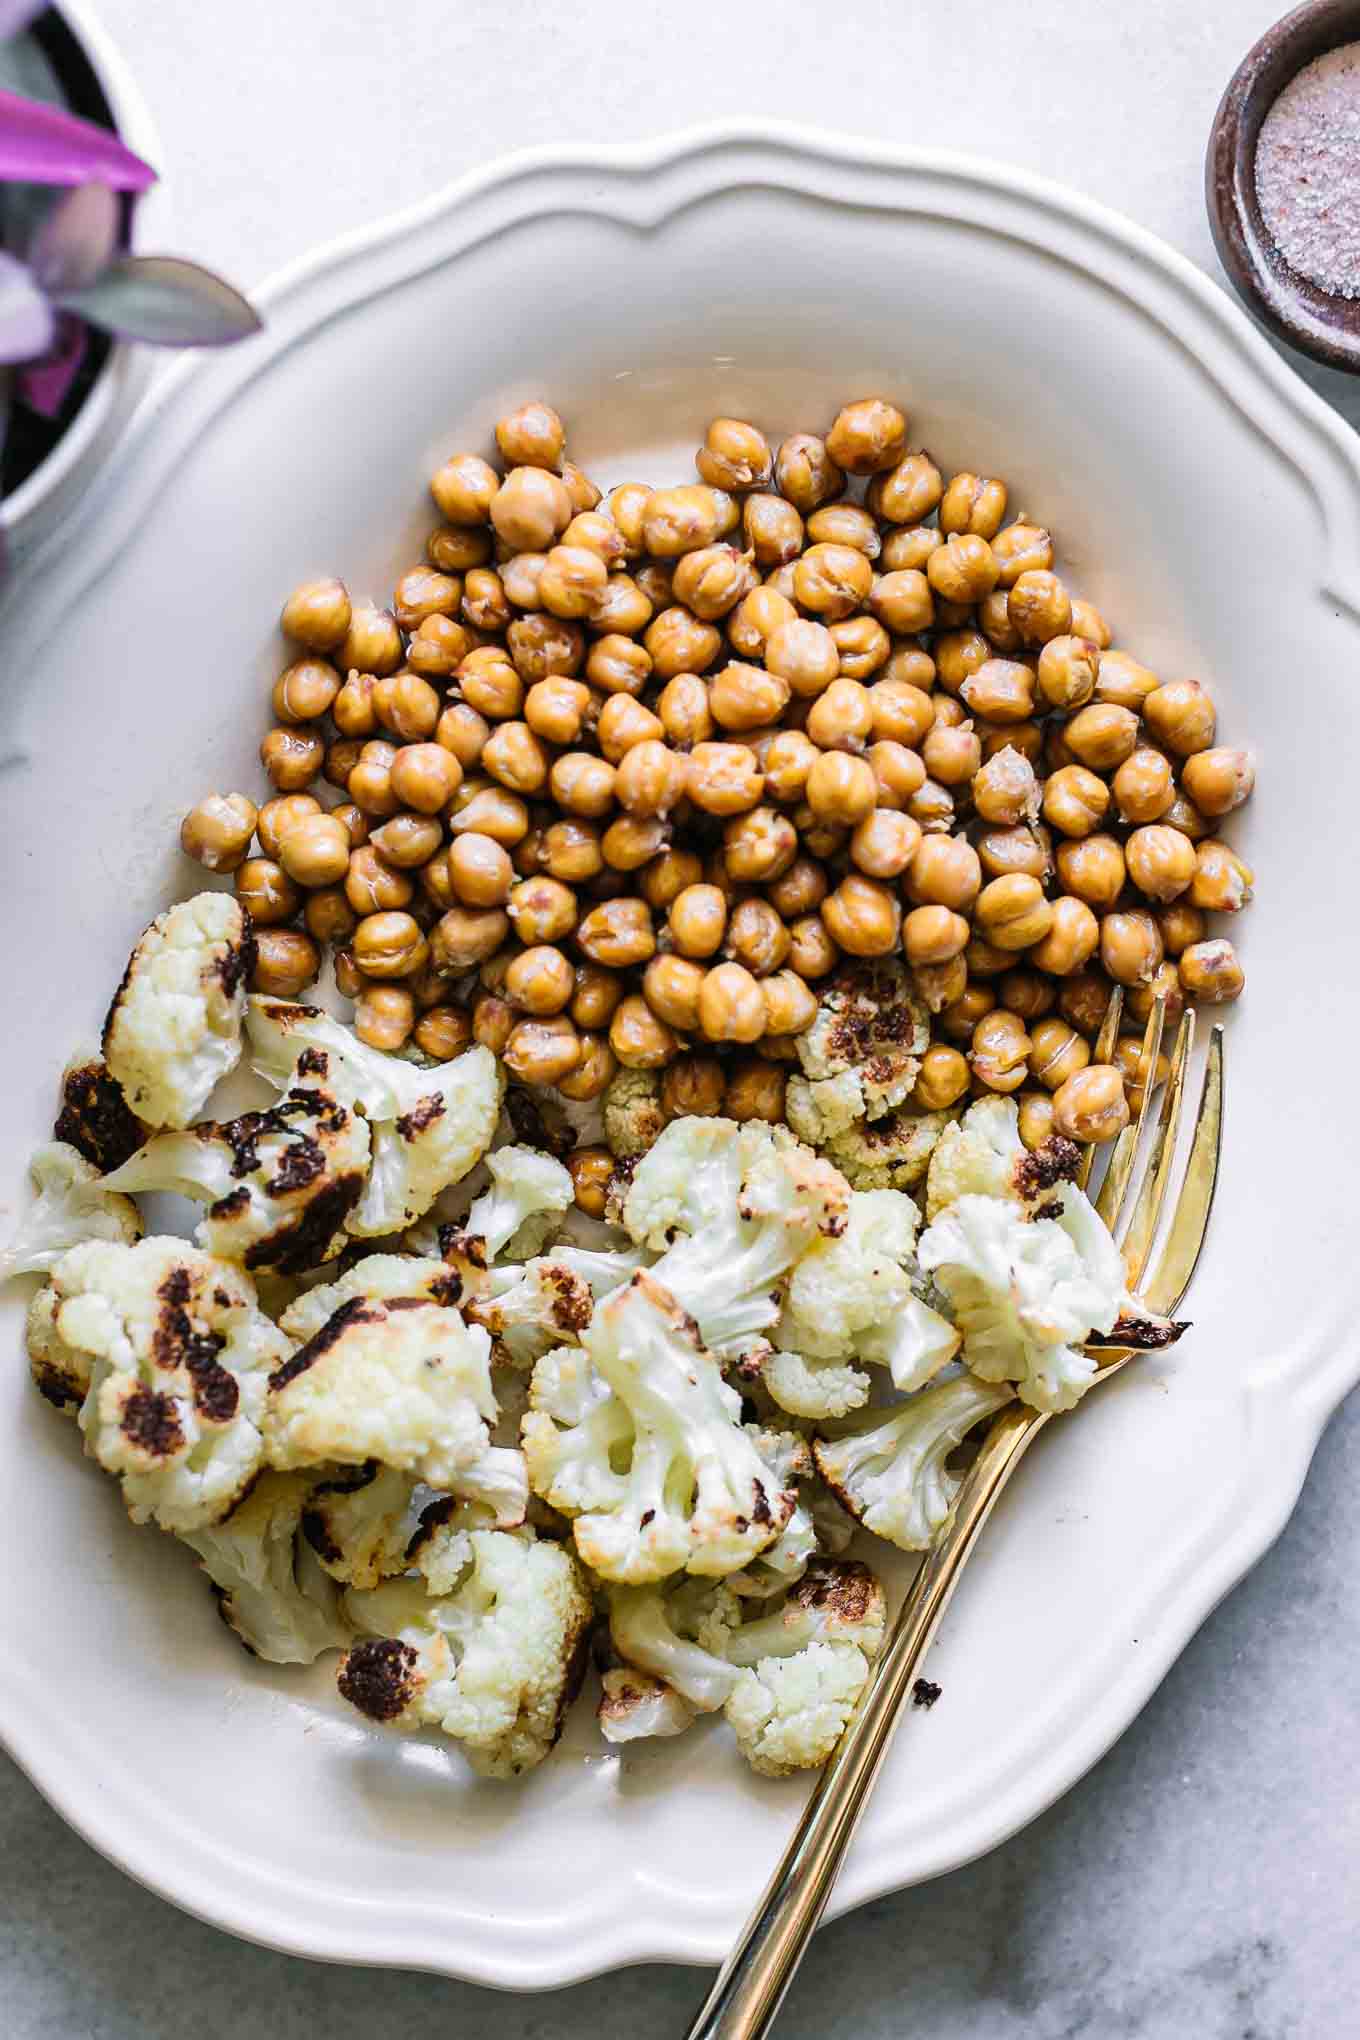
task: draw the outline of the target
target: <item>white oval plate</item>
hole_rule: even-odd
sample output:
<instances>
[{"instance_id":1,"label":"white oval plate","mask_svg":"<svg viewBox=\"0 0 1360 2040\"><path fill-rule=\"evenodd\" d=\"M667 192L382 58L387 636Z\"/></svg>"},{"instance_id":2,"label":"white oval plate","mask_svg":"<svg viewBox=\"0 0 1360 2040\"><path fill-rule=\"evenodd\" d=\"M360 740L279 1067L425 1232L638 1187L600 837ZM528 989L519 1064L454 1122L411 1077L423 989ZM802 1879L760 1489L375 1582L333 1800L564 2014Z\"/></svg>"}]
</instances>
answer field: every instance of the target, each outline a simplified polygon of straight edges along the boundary
<instances>
[{"instance_id":1,"label":"white oval plate","mask_svg":"<svg viewBox=\"0 0 1360 2040\"><path fill-rule=\"evenodd\" d=\"M545 392L570 420L572 454L604 478L680 479L709 414L753 415L775 432L824 424L842 399L882 388L903 400L938 459L995 471L1060 537L1062 569L1150 665L1211 682L1227 732L1258 747L1262 785L1236 836L1259 871L1259 897L1241 931L1251 989L1231 1021L1224 1189L1192 1301L1197 1330L1168 1360L1152 1356L1047 1436L1000 1511L930 1663L944 1700L907 1720L835 1896L837 1910L946 1870L998 1842L1067 1789L1129 1723L1201 1619L1285 1523L1325 1416L1354 1379L1353 1089L1332 1084L1331 1020L1360 990L1331 892L1351 865L1360 571L1360 477L1353 440L1204 277L1142 232L1073 197L996 167L762 128L520 157L294 272L270 292L264 339L171 380L89 505L6 616L4 1196L19 1201L22 1158L50 1122L52 1082L69 1045L96 1026L133 936L164 899L194 879L174 849L177 816L205 788L253 787L279 599L302 575L330 570L379 595L420 551L428 472L517 399ZM508 1987L553 1986L633 1959L717 1960L780 1848L806 1788L756 1781L714 1724L660 1748L608 1755L579 1709L559 1753L519 1788L473 1783L449 1748L372 1731L337 1701L328 1675L256 1667L236 1649L181 1549L124 1524L114 1487L80 1462L73 1433L34 1398L16 1359L6 1368L0 1466L9 1532L0 1722L12 1751L67 1818L128 1872L230 1930L309 1956L424 1967ZM21 1305L4 1303L5 1351L17 1353Z\"/></svg>"}]
</instances>

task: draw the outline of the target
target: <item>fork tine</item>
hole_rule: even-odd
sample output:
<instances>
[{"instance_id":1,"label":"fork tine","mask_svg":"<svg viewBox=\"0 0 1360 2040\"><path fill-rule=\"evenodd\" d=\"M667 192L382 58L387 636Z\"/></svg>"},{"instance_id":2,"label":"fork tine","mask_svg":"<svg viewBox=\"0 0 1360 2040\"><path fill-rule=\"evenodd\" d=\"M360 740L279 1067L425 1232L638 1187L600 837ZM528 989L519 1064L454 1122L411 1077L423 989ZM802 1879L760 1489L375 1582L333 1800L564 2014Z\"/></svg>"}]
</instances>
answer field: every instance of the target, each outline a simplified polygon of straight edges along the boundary
<instances>
[{"instance_id":1,"label":"fork tine","mask_svg":"<svg viewBox=\"0 0 1360 2040\"><path fill-rule=\"evenodd\" d=\"M1146 1074L1141 1104L1136 1120L1124 1128L1117 1138L1095 1207L1106 1226L1113 1232L1128 1190L1139 1146L1149 1114L1165 1019L1166 1001L1164 993L1155 998L1142 1045L1142 1067Z\"/></svg>"},{"instance_id":2,"label":"fork tine","mask_svg":"<svg viewBox=\"0 0 1360 2040\"><path fill-rule=\"evenodd\" d=\"M1107 1063L1112 1059L1117 1041L1124 995L1122 986L1116 985L1112 992L1092 1054L1092 1062ZM1095 1147L1088 1145L1083 1154L1075 1180L1078 1188L1085 1191L1089 1183L1094 1161Z\"/></svg>"},{"instance_id":3,"label":"fork tine","mask_svg":"<svg viewBox=\"0 0 1360 2040\"><path fill-rule=\"evenodd\" d=\"M1207 1229L1218 1172L1223 1104L1223 1028L1219 1024L1212 1029L1202 1089L1186 1172L1163 1248L1140 1294L1154 1311L1167 1314L1178 1305L1192 1278Z\"/></svg>"},{"instance_id":4,"label":"fork tine","mask_svg":"<svg viewBox=\"0 0 1360 2040\"><path fill-rule=\"evenodd\" d=\"M1171 1061L1152 1149L1122 1248L1129 1288L1136 1293L1145 1270L1165 1200L1167 1185L1173 1160L1184 1097L1185 1081L1195 1034L1195 1011L1188 1008L1182 1017L1172 1052Z\"/></svg>"}]
</instances>

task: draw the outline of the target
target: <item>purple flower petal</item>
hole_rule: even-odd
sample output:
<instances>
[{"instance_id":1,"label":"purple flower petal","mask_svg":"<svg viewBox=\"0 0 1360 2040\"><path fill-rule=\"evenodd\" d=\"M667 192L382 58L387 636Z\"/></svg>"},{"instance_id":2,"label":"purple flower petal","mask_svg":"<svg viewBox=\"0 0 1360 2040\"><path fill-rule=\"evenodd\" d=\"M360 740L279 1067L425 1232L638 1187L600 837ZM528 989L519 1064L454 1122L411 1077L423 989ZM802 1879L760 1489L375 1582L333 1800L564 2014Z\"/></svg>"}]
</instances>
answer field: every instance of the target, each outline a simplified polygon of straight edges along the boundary
<instances>
[{"instance_id":1,"label":"purple flower petal","mask_svg":"<svg viewBox=\"0 0 1360 2040\"><path fill-rule=\"evenodd\" d=\"M246 300L221 278L195 264L174 258L125 256L113 261L95 282L83 289L60 293L60 303L96 324L121 336L163 345L212 346L229 344L260 329L261 320Z\"/></svg>"},{"instance_id":2,"label":"purple flower petal","mask_svg":"<svg viewBox=\"0 0 1360 2040\"><path fill-rule=\"evenodd\" d=\"M55 317L52 307L21 261L0 250L0 362L24 362L42 355L51 343L55 326Z\"/></svg>"},{"instance_id":3,"label":"purple flower petal","mask_svg":"<svg viewBox=\"0 0 1360 2040\"><path fill-rule=\"evenodd\" d=\"M108 132L55 107L30 101L10 91L0 91L0 180L76 186L97 180L116 190L143 190L156 181L156 172Z\"/></svg>"},{"instance_id":4,"label":"purple flower petal","mask_svg":"<svg viewBox=\"0 0 1360 2040\"><path fill-rule=\"evenodd\" d=\"M6 41L18 34L41 9L47 0L0 0L0 41Z\"/></svg>"},{"instance_id":5,"label":"purple flower petal","mask_svg":"<svg viewBox=\"0 0 1360 2040\"><path fill-rule=\"evenodd\" d=\"M119 224L119 200L105 184L93 183L75 187L57 199L34 237L29 254L29 265L37 284L51 295L88 286L95 281L115 253Z\"/></svg>"},{"instance_id":6,"label":"purple flower petal","mask_svg":"<svg viewBox=\"0 0 1360 2040\"><path fill-rule=\"evenodd\" d=\"M58 415L84 359L88 342L88 330L83 321L73 314L63 313L58 320L54 344L41 359L21 367L16 374L16 393L29 408L45 418L52 419Z\"/></svg>"}]
</instances>

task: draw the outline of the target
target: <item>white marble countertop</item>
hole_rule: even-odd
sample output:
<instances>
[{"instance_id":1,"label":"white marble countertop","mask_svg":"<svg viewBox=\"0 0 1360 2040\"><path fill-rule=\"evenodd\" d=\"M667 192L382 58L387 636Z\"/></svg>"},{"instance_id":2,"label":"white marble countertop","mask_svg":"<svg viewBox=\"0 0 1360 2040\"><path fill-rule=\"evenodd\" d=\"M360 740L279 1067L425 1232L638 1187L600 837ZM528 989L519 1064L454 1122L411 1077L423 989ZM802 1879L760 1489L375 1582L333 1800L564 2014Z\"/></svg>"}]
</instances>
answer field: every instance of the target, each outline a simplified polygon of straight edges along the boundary
<instances>
[{"instance_id":1,"label":"white marble countertop","mask_svg":"<svg viewBox=\"0 0 1360 2040\"><path fill-rule=\"evenodd\" d=\"M164 140L178 246L249 286L330 234L371 221L510 147L549 140L644 136L704 119L773 114L873 136L965 148L1046 173L1124 210L1218 274L1200 196L1203 145L1222 85L1281 0L1049 0L926 7L921 0L779 0L576 2L559 10L471 0L240 0L216 9L104 0L101 15L140 81ZM1355 2029L1360 1973L1353 1923L1360 1914L1360 1630L1353 1582L1360 1543L1360 1401L1352 1400L1326 1433L1297 1513L1277 1547L1206 1624L1138 1722L1092 1775L1030 1829L980 1862L920 1890L880 1901L822 1932L779 2028L791 2040L1079 2040L1338 2040ZM679 2033L703 1989L697 1972L641 1968L552 1995L519 2000L412 1974L326 1969L243 1945L181 1915L104 1864L0 1761L0 2027L9 2040L179 2040L182 2034L337 2040L434 2028L506 2040L607 2040ZM1318 370L1309 380L1360 423L1360 385Z\"/></svg>"}]
</instances>

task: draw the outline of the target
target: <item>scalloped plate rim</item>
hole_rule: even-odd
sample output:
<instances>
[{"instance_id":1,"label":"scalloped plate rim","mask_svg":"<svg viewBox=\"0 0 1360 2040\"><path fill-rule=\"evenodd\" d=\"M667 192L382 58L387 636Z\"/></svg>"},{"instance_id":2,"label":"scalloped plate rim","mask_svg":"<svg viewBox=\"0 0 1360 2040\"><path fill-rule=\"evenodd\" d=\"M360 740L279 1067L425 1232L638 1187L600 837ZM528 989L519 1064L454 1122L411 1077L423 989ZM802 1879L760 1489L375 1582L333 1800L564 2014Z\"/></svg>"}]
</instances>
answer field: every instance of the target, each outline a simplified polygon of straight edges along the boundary
<instances>
[{"instance_id":1,"label":"scalloped plate rim","mask_svg":"<svg viewBox=\"0 0 1360 2040\"><path fill-rule=\"evenodd\" d=\"M784 161L781 188L806 193L799 164L962 183L1050 214L1154 267L1205 324L1195 359L1218 383L1234 359L1302 430L1303 445L1273 435L1234 389L1232 400L1311 487L1333 555L1332 490L1306 442L1315 434L1342 471L1350 515L1360 530L1360 444L1207 274L1149 232L1101 205L1040 176L958 153L869 143L788 123L730 122L681 131L646 143L549 145L508 155L411 208L330 242L279 272L255 294L268 312L298 312L297 326L269 329L239 355L177 364L145 400L126 439L70 527L31 554L2 608L8 625L22 600L24 631L36 631L49 604L76 600L115 565L161 462L173 458L175 426L205 432L236 393L323 325L330 313L372 294L360 283L366 262L466 220L474 242L479 203L537 178L601 177L602 190L575 194L578 206L617 218L609 198L619 176L656 180L678 165L761 149ZM120 1868L193 1915L263 1945L314 1959L427 1970L506 1990L548 1989L642 1960L708 1964L720 1958L738 1923L694 1892L688 1909L558 1915L554 1923L505 1921L495 1951L486 1956L447 1914L396 1918L357 1898L330 1920L293 1881L196 1838L204 1866L175 1853L173 1822L161 1832L120 1815L117 1787L102 1800L21 1698L23 1677L0 1688L0 1741L67 1823ZM1128 1726L1212 1608L1268 1549L1291 1515L1323 1425L1360 1375L1360 1344L1318 1333L1242 1384L1248 1410L1272 1414L1270 1452L1250 1454L1199 1545L1250 1495L1232 1530L1161 1589L1155 1626L1143 1625L1143 1646L1063 1744L1061 1757L1006 1781L984 1806L923 1845L908 1868L895 1864L893 1838L859 1845L833 1898L829 1916L964 1864L1010 1836L1079 1780ZM96 526L78 586L43 589L46 565ZM1337 582L1331 560L1319 590L1360 617L1360 583ZM705 185L707 199L751 181L740 165ZM280 1925L276 1897L292 1888L304 1912ZM325 304L326 284L358 272L336 305ZM459 255L457 244L413 265L409 274ZM1148 315L1179 345L1191 344L1155 310ZM547 207L531 204L517 218L538 217ZM191 399L201 390L208 407L197 415ZM1128 294L1093 270L1116 295Z\"/></svg>"}]
</instances>

